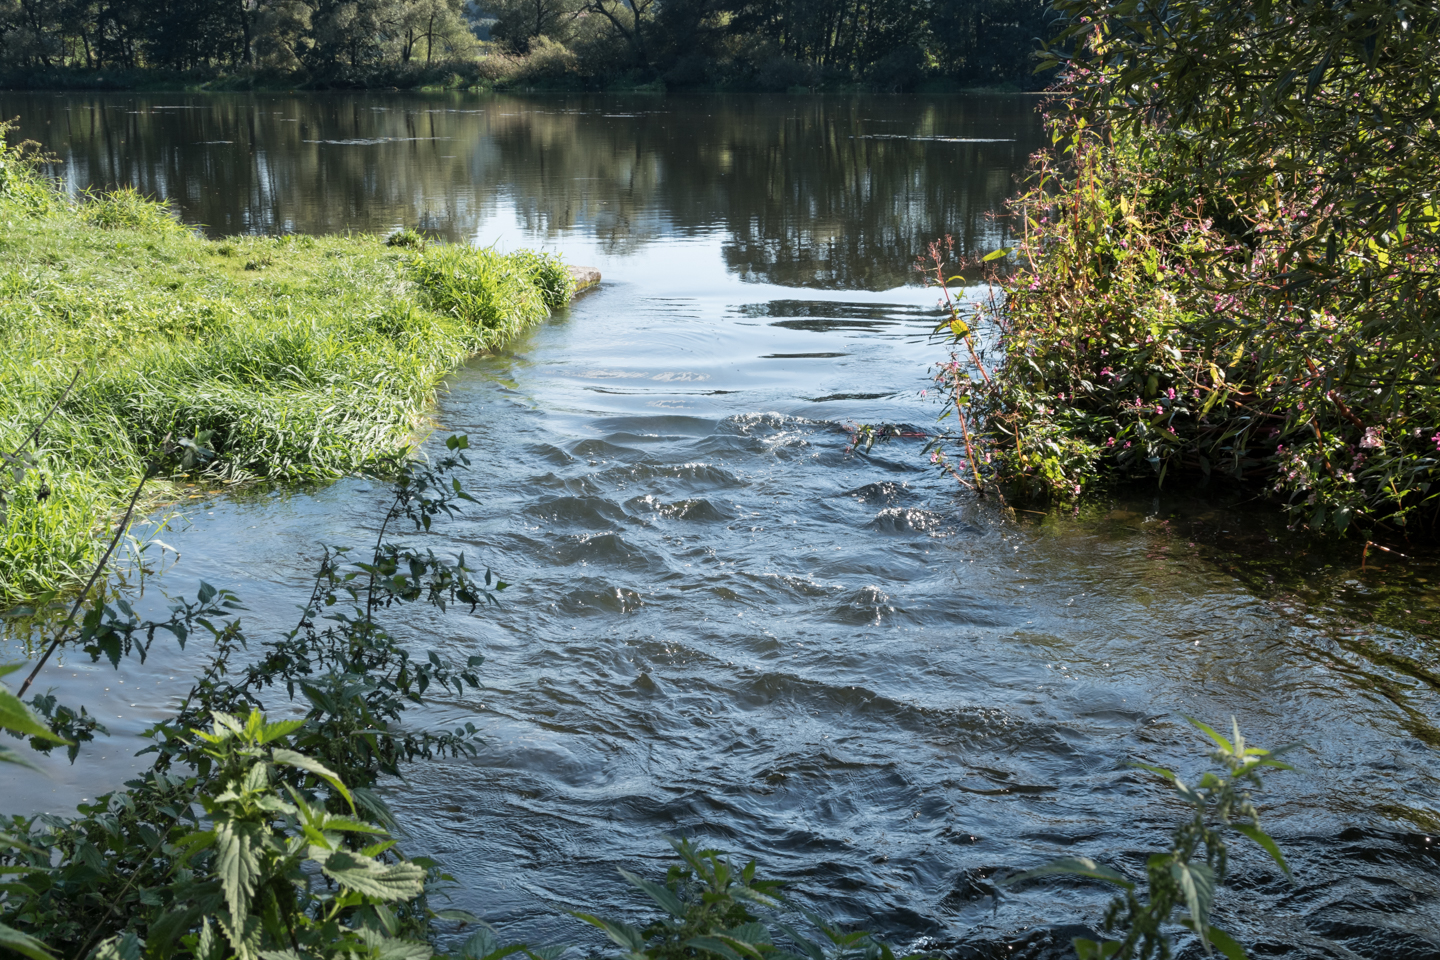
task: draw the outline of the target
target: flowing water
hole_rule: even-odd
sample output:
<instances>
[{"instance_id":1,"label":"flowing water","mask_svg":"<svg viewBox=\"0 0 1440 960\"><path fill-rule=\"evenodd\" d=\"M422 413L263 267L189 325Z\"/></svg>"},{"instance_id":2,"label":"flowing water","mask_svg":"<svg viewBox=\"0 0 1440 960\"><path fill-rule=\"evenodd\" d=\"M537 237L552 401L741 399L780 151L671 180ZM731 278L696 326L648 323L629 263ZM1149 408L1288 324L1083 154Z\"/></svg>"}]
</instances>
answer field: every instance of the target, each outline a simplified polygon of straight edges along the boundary
<instances>
[{"instance_id":1,"label":"flowing water","mask_svg":"<svg viewBox=\"0 0 1440 960\"><path fill-rule=\"evenodd\" d=\"M1002 513L933 474L912 440L847 454L848 423L929 424L939 409L923 393L937 308L910 268L929 240L947 232L972 253L1004 242L992 218L1041 135L1030 98L516 98L373 96L0 95L0 109L55 155L71 189L129 183L170 200L183 218L214 233L420 229L472 243L543 247L604 271L605 284L498 355L479 358L452 377L435 414L444 431L470 434L478 507L430 535L435 547L479 557L512 583L501 608L477 614L408 611L398 627L420 649L485 656L483 695L436 702L426 720L479 725L485 744L475 760L426 763L389 789L412 851L436 854L459 880L455 901L530 942L595 943L566 910L638 915L616 866L658 875L671 837L698 836L744 856L831 916L960 956L1058 956L1068 937L1097 919L1107 893L1097 886L1052 882L996 896L994 874L1077 853L1140 871L1184 810L1135 760L1198 771L1204 753L1185 716L1239 725L1260 744L1300 743L1296 773L1272 777L1259 800L1296 873L1292 883L1251 850L1238 851L1220 915L1261 956L1419 958L1440 956L1438 564L1410 557L1293 541L1263 508L1220 490L1202 498L1122 499L1068 516ZM252 632L293 619L320 542L363 544L374 532L386 491L357 480L320 489L196 500L160 537L170 548L145 590L184 592L202 578L244 596ZM133 734L162 712L205 651L193 649L112 672L69 660L51 678L107 720L115 736L76 768L53 764L44 786L6 789L12 806L57 809L124 779Z\"/></svg>"}]
</instances>

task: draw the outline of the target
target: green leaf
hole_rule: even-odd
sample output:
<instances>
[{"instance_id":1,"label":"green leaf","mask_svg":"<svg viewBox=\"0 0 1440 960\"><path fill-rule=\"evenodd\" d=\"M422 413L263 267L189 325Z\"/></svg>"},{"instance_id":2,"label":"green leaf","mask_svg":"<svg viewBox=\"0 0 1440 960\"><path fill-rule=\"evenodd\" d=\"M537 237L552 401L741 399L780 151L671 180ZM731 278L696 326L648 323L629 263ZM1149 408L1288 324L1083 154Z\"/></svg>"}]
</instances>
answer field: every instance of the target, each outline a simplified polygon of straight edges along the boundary
<instances>
[{"instance_id":1,"label":"green leaf","mask_svg":"<svg viewBox=\"0 0 1440 960\"><path fill-rule=\"evenodd\" d=\"M1076 951L1078 960L1105 960L1116 955L1122 944L1117 941L1098 942L1082 938L1073 938L1072 945Z\"/></svg>"},{"instance_id":2,"label":"green leaf","mask_svg":"<svg viewBox=\"0 0 1440 960\"><path fill-rule=\"evenodd\" d=\"M632 885L646 893L664 910L677 919L683 919L685 915L685 906L672 891L661 885L649 880L640 877L620 867L619 873Z\"/></svg>"},{"instance_id":3,"label":"green leaf","mask_svg":"<svg viewBox=\"0 0 1440 960\"><path fill-rule=\"evenodd\" d=\"M467 960L499 960L525 949L524 944L501 945L493 930L487 925L483 925L461 946L460 955Z\"/></svg>"},{"instance_id":4,"label":"green leaf","mask_svg":"<svg viewBox=\"0 0 1440 960\"><path fill-rule=\"evenodd\" d=\"M1099 864L1089 858L1075 857L1057 859L1049 864L998 881L998 886L1009 886L1043 876L1054 875L1072 875L1096 879L1115 884L1127 890L1133 890L1135 885L1121 874L1113 869Z\"/></svg>"},{"instance_id":5,"label":"green leaf","mask_svg":"<svg viewBox=\"0 0 1440 960\"><path fill-rule=\"evenodd\" d=\"M115 935L104 940L90 953L90 960L140 960L142 943L133 931L128 931L123 934Z\"/></svg>"},{"instance_id":6,"label":"green leaf","mask_svg":"<svg viewBox=\"0 0 1440 960\"><path fill-rule=\"evenodd\" d=\"M416 864L406 862L383 864L356 856L346 851L337 851L320 862L323 872L340 884L365 896L388 902L410 899L424 893L425 870Z\"/></svg>"},{"instance_id":7,"label":"green leaf","mask_svg":"<svg viewBox=\"0 0 1440 960\"><path fill-rule=\"evenodd\" d=\"M375 960L427 960L434 955L433 948L427 942L396 938L386 938L373 945Z\"/></svg>"},{"instance_id":8,"label":"green leaf","mask_svg":"<svg viewBox=\"0 0 1440 960\"><path fill-rule=\"evenodd\" d=\"M576 912L572 912L573 916L602 930L614 942L625 950L638 953L644 949L644 937L638 929L628 924L607 920L594 915Z\"/></svg>"},{"instance_id":9,"label":"green leaf","mask_svg":"<svg viewBox=\"0 0 1440 960\"><path fill-rule=\"evenodd\" d=\"M214 869L222 888L231 917L243 925L249 913L249 906L260 871L262 856L256 824L222 819L216 822L214 829L216 852ZM237 951L241 948L232 934L231 940Z\"/></svg>"},{"instance_id":10,"label":"green leaf","mask_svg":"<svg viewBox=\"0 0 1440 960\"><path fill-rule=\"evenodd\" d=\"M1248 960L1246 953L1240 945L1224 931L1212 926L1207 929L1209 942L1229 960Z\"/></svg>"},{"instance_id":11,"label":"green leaf","mask_svg":"<svg viewBox=\"0 0 1440 960\"><path fill-rule=\"evenodd\" d=\"M757 922L751 922L736 926L722 934L728 939L733 939L743 943L754 945L770 945L772 941L768 930L764 924Z\"/></svg>"},{"instance_id":12,"label":"green leaf","mask_svg":"<svg viewBox=\"0 0 1440 960\"><path fill-rule=\"evenodd\" d=\"M1215 741L1215 744L1227 753L1234 753L1236 749L1231 743L1219 734L1215 733L1209 725L1204 724L1192 717L1185 718L1190 724Z\"/></svg>"},{"instance_id":13,"label":"green leaf","mask_svg":"<svg viewBox=\"0 0 1440 960\"><path fill-rule=\"evenodd\" d=\"M1291 872L1286 863L1280 849L1274 840L1257 826L1251 825L1238 825L1232 824L1235 830L1260 845L1282 870L1287 876L1291 876Z\"/></svg>"},{"instance_id":14,"label":"green leaf","mask_svg":"<svg viewBox=\"0 0 1440 960\"><path fill-rule=\"evenodd\" d=\"M1215 947L1229 960L1248 960L1246 953L1240 945L1229 935L1222 930L1212 926L1207 926L1205 932L1208 944ZM1179 920L1180 925L1198 933L1196 926L1191 917L1186 917Z\"/></svg>"},{"instance_id":15,"label":"green leaf","mask_svg":"<svg viewBox=\"0 0 1440 960\"><path fill-rule=\"evenodd\" d=\"M53 733L44 720L22 701L8 690L0 685L0 727L18 734L60 744L70 744L67 740ZM0 667L0 676L18 669L22 664L10 664Z\"/></svg>"},{"instance_id":16,"label":"green leaf","mask_svg":"<svg viewBox=\"0 0 1440 960\"><path fill-rule=\"evenodd\" d=\"M266 723L261 730L258 742L262 744L270 743L287 735L304 726L305 720L293 719Z\"/></svg>"},{"instance_id":17,"label":"green leaf","mask_svg":"<svg viewBox=\"0 0 1440 960\"><path fill-rule=\"evenodd\" d=\"M990 262L1010 255L1013 251L1014 247L1002 247L985 255L981 262Z\"/></svg>"},{"instance_id":18,"label":"green leaf","mask_svg":"<svg viewBox=\"0 0 1440 960\"><path fill-rule=\"evenodd\" d=\"M1140 762L1132 762L1131 766L1152 772L1172 782L1177 782L1177 775L1168 769Z\"/></svg>"},{"instance_id":19,"label":"green leaf","mask_svg":"<svg viewBox=\"0 0 1440 960\"><path fill-rule=\"evenodd\" d=\"M304 770L317 776L329 783L347 802L354 813L355 807L354 801L350 792L340 780L338 776L318 761L296 751L277 747L271 754L275 763Z\"/></svg>"},{"instance_id":20,"label":"green leaf","mask_svg":"<svg viewBox=\"0 0 1440 960\"><path fill-rule=\"evenodd\" d=\"M262 932L260 918L247 915L238 924L228 912L222 912L215 918L233 948L238 960L254 960L258 957Z\"/></svg>"},{"instance_id":21,"label":"green leaf","mask_svg":"<svg viewBox=\"0 0 1440 960\"><path fill-rule=\"evenodd\" d=\"M1215 879L1213 871L1207 864L1175 862L1171 864L1170 873L1182 892L1191 917L1198 925L1197 930L1203 942L1208 943L1206 932L1215 891Z\"/></svg>"},{"instance_id":22,"label":"green leaf","mask_svg":"<svg viewBox=\"0 0 1440 960\"><path fill-rule=\"evenodd\" d=\"M0 922L0 947L17 952L33 960L54 960L54 956L42 942Z\"/></svg>"}]
</instances>

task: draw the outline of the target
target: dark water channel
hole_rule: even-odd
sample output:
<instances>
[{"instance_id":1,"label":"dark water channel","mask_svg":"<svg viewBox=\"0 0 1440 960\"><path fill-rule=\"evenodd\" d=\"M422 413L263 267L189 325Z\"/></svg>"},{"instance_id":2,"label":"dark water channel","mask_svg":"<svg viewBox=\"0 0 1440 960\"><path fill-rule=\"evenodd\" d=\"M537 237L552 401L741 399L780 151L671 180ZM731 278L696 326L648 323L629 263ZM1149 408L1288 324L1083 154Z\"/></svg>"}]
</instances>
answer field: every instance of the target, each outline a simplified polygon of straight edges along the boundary
<instances>
[{"instance_id":1,"label":"dark water channel","mask_svg":"<svg viewBox=\"0 0 1440 960\"><path fill-rule=\"evenodd\" d=\"M453 377L435 415L445 430L470 434L479 510L436 528L435 547L481 557L514 584L498 612L406 613L416 648L486 656L484 696L437 703L427 720L477 723L487 739L477 760L424 764L390 791L414 851L437 854L460 880L455 902L534 942L592 943L566 909L626 914L636 905L614 868L660 873L669 836L699 836L750 857L830 915L967 956L1047 956L1102 908L1104 890L1058 881L994 898L993 874L1074 852L1138 870L1183 811L1132 759L1197 771L1201 745L1182 717L1238 722L1260 744L1302 741L1297 773L1273 777L1259 800L1297 873L1293 885L1243 849L1221 913L1258 957L1440 957L1439 564L1395 556L1293 542L1255 506L1194 498L1117 500L1071 516L1002 515L928 472L912 445L847 456L845 424L859 420L927 424L938 410L923 395L935 296L914 283L909 266L928 240L947 231L978 252L1003 240L991 219L1039 136L1031 99L641 98L637 99L0 95L0 110L60 158L71 185L136 183L213 232L387 230L403 224L482 244L545 246L605 272L605 285L498 356L479 358ZM385 491L351 480L315 492L266 492L199 502L161 536L173 548L146 593L187 591L200 578L236 589L249 603L252 630L291 622L319 542L359 544L372 535ZM203 650L108 672L70 661L53 678L80 691L117 735L81 767L55 766L44 788L8 790L13 805L55 809L123 779L130 735L161 713Z\"/></svg>"}]
</instances>

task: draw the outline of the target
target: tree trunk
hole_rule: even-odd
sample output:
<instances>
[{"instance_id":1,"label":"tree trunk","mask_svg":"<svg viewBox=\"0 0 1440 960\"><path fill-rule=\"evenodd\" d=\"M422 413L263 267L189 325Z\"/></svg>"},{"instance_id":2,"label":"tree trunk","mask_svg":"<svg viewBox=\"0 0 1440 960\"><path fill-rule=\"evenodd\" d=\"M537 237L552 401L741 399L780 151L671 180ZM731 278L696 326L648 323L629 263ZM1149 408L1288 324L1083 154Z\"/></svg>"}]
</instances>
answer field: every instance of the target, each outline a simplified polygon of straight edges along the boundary
<instances>
[{"instance_id":1,"label":"tree trunk","mask_svg":"<svg viewBox=\"0 0 1440 960\"><path fill-rule=\"evenodd\" d=\"M241 0L240 6L243 48L242 53L242 61L247 66L253 66L254 62L253 51L253 26L251 0Z\"/></svg>"}]
</instances>

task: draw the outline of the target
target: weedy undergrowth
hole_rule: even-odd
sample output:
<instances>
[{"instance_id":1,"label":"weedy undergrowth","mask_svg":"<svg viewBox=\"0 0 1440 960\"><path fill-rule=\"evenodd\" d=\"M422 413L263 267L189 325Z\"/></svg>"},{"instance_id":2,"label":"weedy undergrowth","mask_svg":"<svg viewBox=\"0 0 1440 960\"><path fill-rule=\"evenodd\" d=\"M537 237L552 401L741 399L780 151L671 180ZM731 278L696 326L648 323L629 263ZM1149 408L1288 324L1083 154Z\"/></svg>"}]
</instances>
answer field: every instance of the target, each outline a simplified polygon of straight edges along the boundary
<instances>
[{"instance_id":1,"label":"weedy undergrowth","mask_svg":"<svg viewBox=\"0 0 1440 960\"><path fill-rule=\"evenodd\" d=\"M432 861L398 854L389 810L374 788L382 775L398 776L408 760L473 751L473 724L450 731L413 730L404 724L403 711L437 689L458 693L478 687L478 655L457 664L435 653L417 660L379 621L393 606L419 602L445 609L456 603L473 612L507 586L487 572L480 578L463 557L449 558L386 539L397 522L422 533L469 498L455 473L469 464L464 437L451 437L444 455L427 464L403 458L389 467L396 493L365 561L349 562L344 548L326 548L296 627L275 638L250 638L242 624L238 597L202 583L194 599L176 601L164 619L142 620L126 599L98 575L57 630L21 690L22 696L54 650L64 648L118 665L124 656L149 656L158 637L211 643L214 655L172 716L148 730L154 762L141 778L80 808L76 817L11 818L0 842L0 872L11 876L0 904L3 941L37 960L51 955L100 960L193 957L199 960L320 957L427 958L437 922L476 923L475 917L431 908L428 895L449 880ZM45 693L27 703L6 691L0 699L0 725L42 752L66 745L73 761L82 744L105 731L85 710L65 708ZM193 443L170 454L203 456L209 452ZM272 721L266 713L296 711L301 717Z\"/></svg>"}]
</instances>

